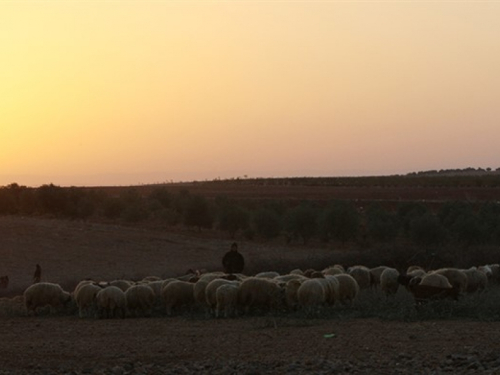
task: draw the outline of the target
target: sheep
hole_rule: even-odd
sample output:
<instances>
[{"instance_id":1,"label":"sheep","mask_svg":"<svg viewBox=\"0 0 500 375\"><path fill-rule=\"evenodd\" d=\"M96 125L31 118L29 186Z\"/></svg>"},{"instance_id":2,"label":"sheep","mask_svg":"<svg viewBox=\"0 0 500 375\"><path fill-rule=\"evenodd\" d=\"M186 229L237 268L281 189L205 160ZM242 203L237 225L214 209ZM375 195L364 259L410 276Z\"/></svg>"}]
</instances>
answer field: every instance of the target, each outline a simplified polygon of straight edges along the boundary
<instances>
[{"instance_id":1,"label":"sheep","mask_svg":"<svg viewBox=\"0 0 500 375\"><path fill-rule=\"evenodd\" d=\"M284 289L276 282L270 279L250 277L241 282L238 295L238 305L244 308L245 313L247 313L253 308L262 309L268 311L278 309L285 305L285 296Z\"/></svg>"},{"instance_id":2,"label":"sheep","mask_svg":"<svg viewBox=\"0 0 500 375\"><path fill-rule=\"evenodd\" d=\"M492 274L491 281L493 283L499 283L500 281L500 265L498 264L490 264L489 266Z\"/></svg>"},{"instance_id":3,"label":"sheep","mask_svg":"<svg viewBox=\"0 0 500 375\"><path fill-rule=\"evenodd\" d=\"M340 286L339 281L333 276L335 275L328 275L322 279L318 279L321 284L323 284L324 288L325 288L326 298L325 302L328 304L333 306L335 303L339 298L339 290Z\"/></svg>"},{"instance_id":4,"label":"sheep","mask_svg":"<svg viewBox=\"0 0 500 375\"><path fill-rule=\"evenodd\" d=\"M180 281L190 282L193 283L199 280L200 275L195 273L188 273L188 274L181 276L177 277L176 279Z\"/></svg>"},{"instance_id":5,"label":"sheep","mask_svg":"<svg viewBox=\"0 0 500 375\"><path fill-rule=\"evenodd\" d=\"M339 290L338 299L340 303L345 304L351 304L356 298L358 294L360 289L358 284L355 278L350 275L346 274L338 274L340 275L330 276L337 279L339 283Z\"/></svg>"},{"instance_id":6,"label":"sheep","mask_svg":"<svg viewBox=\"0 0 500 375\"><path fill-rule=\"evenodd\" d=\"M152 288L148 285L142 284L144 285L134 285L129 288L125 293L127 303L127 307L130 314L136 316L149 316L152 314L152 310L156 300L156 295Z\"/></svg>"},{"instance_id":7,"label":"sheep","mask_svg":"<svg viewBox=\"0 0 500 375\"><path fill-rule=\"evenodd\" d=\"M415 300L417 305L422 303L430 299L439 299L450 298L457 299L460 291L458 287L452 287L452 286L446 277L437 273L430 273L421 278L420 276L412 279L409 285L409 289Z\"/></svg>"},{"instance_id":8,"label":"sheep","mask_svg":"<svg viewBox=\"0 0 500 375\"><path fill-rule=\"evenodd\" d=\"M233 283L233 281L231 281L224 279L215 279L208 283L208 284L205 289L205 300L210 312L216 311L215 310L217 304L216 295L217 288L218 289L221 285Z\"/></svg>"},{"instance_id":9,"label":"sheep","mask_svg":"<svg viewBox=\"0 0 500 375\"><path fill-rule=\"evenodd\" d=\"M133 282L129 281L130 280L117 279L119 280L114 280L110 282L109 283L110 286L114 286L119 288L124 292L133 285Z\"/></svg>"},{"instance_id":10,"label":"sheep","mask_svg":"<svg viewBox=\"0 0 500 375\"><path fill-rule=\"evenodd\" d=\"M332 266L333 267L328 267L326 268L322 271L323 275L333 275L342 274L346 272L344 271L338 267Z\"/></svg>"},{"instance_id":11,"label":"sheep","mask_svg":"<svg viewBox=\"0 0 500 375\"><path fill-rule=\"evenodd\" d=\"M394 268L386 267L383 271L380 276L380 288L387 296L396 294L398 290L399 286L398 278L400 273Z\"/></svg>"},{"instance_id":12,"label":"sheep","mask_svg":"<svg viewBox=\"0 0 500 375\"><path fill-rule=\"evenodd\" d=\"M316 270L312 269L308 269L304 271L304 276L308 278L311 278L311 276L314 272L318 272Z\"/></svg>"},{"instance_id":13,"label":"sheep","mask_svg":"<svg viewBox=\"0 0 500 375\"><path fill-rule=\"evenodd\" d=\"M155 299L158 300L161 298L161 292L165 284L164 285L165 280L157 280L159 281L154 281L148 282L145 284L143 285L146 285L152 289L155 295Z\"/></svg>"},{"instance_id":14,"label":"sheep","mask_svg":"<svg viewBox=\"0 0 500 375\"><path fill-rule=\"evenodd\" d=\"M174 280L164 287L162 291L162 296L165 303L166 311L167 315L172 315L175 310L181 307L193 307L195 302L194 297L194 287L195 283L188 282L180 280Z\"/></svg>"},{"instance_id":15,"label":"sheep","mask_svg":"<svg viewBox=\"0 0 500 375\"><path fill-rule=\"evenodd\" d=\"M288 308L293 310L294 309L298 306L298 296L297 292L303 281L308 280L310 280L306 278L302 279L292 279L285 283L285 298L286 304Z\"/></svg>"},{"instance_id":16,"label":"sheep","mask_svg":"<svg viewBox=\"0 0 500 375\"><path fill-rule=\"evenodd\" d=\"M197 305L202 308L207 308L207 304L205 296L205 291L210 281L209 281L201 279L194 284L193 289L193 295L196 306ZM208 313L208 308L207 311Z\"/></svg>"},{"instance_id":17,"label":"sheep","mask_svg":"<svg viewBox=\"0 0 500 375\"><path fill-rule=\"evenodd\" d=\"M346 273L346 271L344 267L340 264L335 264L332 266L327 267L327 269L329 269L334 268L339 270L343 273Z\"/></svg>"},{"instance_id":18,"label":"sheep","mask_svg":"<svg viewBox=\"0 0 500 375\"><path fill-rule=\"evenodd\" d=\"M156 276L148 276L144 277L141 281L145 282L149 282L160 281L161 279L160 277Z\"/></svg>"},{"instance_id":19,"label":"sheep","mask_svg":"<svg viewBox=\"0 0 500 375\"><path fill-rule=\"evenodd\" d=\"M125 294L119 287L115 286L108 286L103 289L97 293L96 297L97 313L98 318L125 318L126 314L127 306L127 302Z\"/></svg>"},{"instance_id":20,"label":"sheep","mask_svg":"<svg viewBox=\"0 0 500 375\"><path fill-rule=\"evenodd\" d=\"M488 279L486 275L475 267L470 268L465 270L461 270L467 277L467 293L471 293L478 292L485 290L488 284Z\"/></svg>"},{"instance_id":21,"label":"sheep","mask_svg":"<svg viewBox=\"0 0 500 375\"><path fill-rule=\"evenodd\" d=\"M303 308L307 308L318 307L324 305L327 301L327 296L326 285L319 279L308 279L301 284L297 291L298 304Z\"/></svg>"},{"instance_id":22,"label":"sheep","mask_svg":"<svg viewBox=\"0 0 500 375\"><path fill-rule=\"evenodd\" d=\"M289 272L289 274L300 275L302 275L303 277L304 273L301 269L293 269L293 270Z\"/></svg>"},{"instance_id":23,"label":"sheep","mask_svg":"<svg viewBox=\"0 0 500 375\"><path fill-rule=\"evenodd\" d=\"M281 275L274 278L273 280L279 282L284 282L286 283L291 280L299 280L303 281L308 279L305 276L297 274L288 274L286 275Z\"/></svg>"},{"instance_id":24,"label":"sheep","mask_svg":"<svg viewBox=\"0 0 500 375\"><path fill-rule=\"evenodd\" d=\"M409 266L406 271L406 274L409 274L415 271L423 271L425 275L426 271L421 267L416 265L411 265L413 266Z\"/></svg>"},{"instance_id":25,"label":"sheep","mask_svg":"<svg viewBox=\"0 0 500 375\"><path fill-rule=\"evenodd\" d=\"M379 266L374 268L369 269L370 274L371 278L371 285L375 287L376 287L380 286L381 280L380 281L382 272L389 267L385 266Z\"/></svg>"},{"instance_id":26,"label":"sheep","mask_svg":"<svg viewBox=\"0 0 500 375\"><path fill-rule=\"evenodd\" d=\"M366 289L370 287L371 285L371 276L370 272L368 268L364 266L353 266L348 269L348 274L352 276L356 281L360 289Z\"/></svg>"},{"instance_id":27,"label":"sheep","mask_svg":"<svg viewBox=\"0 0 500 375\"><path fill-rule=\"evenodd\" d=\"M198 281L206 281L210 282L212 280L226 276L227 275L223 272L219 271L215 272L212 272L206 273L200 276Z\"/></svg>"},{"instance_id":28,"label":"sheep","mask_svg":"<svg viewBox=\"0 0 500 375\"><path fill-rule=\"evenodd\" d=\"M78 292L79 289L83 286L88 284L92 284L96 282L95 281L91 279L86 279L81 281L75 286L75 287L72 293L75 296Z\"/></svg>"},{"instance_id":29,"label":"sheep","mask_svg":"<svg viewBox=\"0 0 500 375\"><path fill-rule=\"evenodd\" d=\"M433 271L432 273L440 274L446 277L452 286L458 289L460 293L465 293L467 289L467 276L461 270L454 268L444 268Z\"/></svg>"},{"instance_id":30,"label":"sheep","mask_svg":"<svg viewBox=\"0 0 500 375\"><path fill-rule=\"evenodd\" d=\"M326 276L320 271L314 271L309 274L309 278L313 279L318 278L323 278Z\"/></svg>"},{"instance_id":31,"label":"sheep","mask_svg":"<svg viewBox=\"0 0 500 375\"><path fill-rule=\"evenodd\" d=\"M500 282L500 266L497 264L493 264L489 265L479 266L478 269L486 275L488 279L488 282L492 284Z\"/></svg>"},{"instance_id":32,"label":"sheep","mask_svg":"<svg viewBox=\"0 0 500 375\"><path fill-rule=\"evenodd\" d=\"M453 287L452 286L448 279L443 275L436 273L431 273L425 275L425 276L421 278L417 277L413 280L414 282L410 284L411 286L416 285L424 285L436 287L449 289Z\"/></svg>"},{"instance_id":33,"label":"sheep","mask_svg":"<svg viewBox=\"0 0 500 375\"><path fill-rule=\"evenodd\" d=\"M421 279L426 273L424 270L419 267L420 268L416 268L405 274L400 274L398 277L398 283L404 286L409 292L409 285L412 279L416 278L420 278Z\"/></svg>"},{"instance_id":34,"label":"sheep","mask_svg":"<svg viewBox=\"0 0 500 375\"><path fill-rule=\"evenodd\" d=\"M74 295L75 301L77 305L79 312L79 317L83 318L86 316L90 316L95 311L96 305L96 297L98 293L103 289L96 284L92 283L87 283L80 286L76 291Z\"/></svg>"},{"instance_id":35,"label":"sheep","mask_svg":"<svg viewBox=\"0 0 500 375\"><path fill-rule=\"evenodd\" d=\"M37 309L49 306L51 311L56 310L63 310L71 301L71 294L68 292L63 290L61 286L58 284L46 282L39 282L28 287L23 294L27 313L33 312L34 315L37 315Z\"/></svg>"},{"instance_id":36,"label":"sheep","mask_svg":"<svg viewBox=\"0 0 500 375\"><path fill-rule=\"evenodd\" d=\"M227 318L235 315L236 313L238 298L239 283L240 282L236 281L229 284L220 285L217 289L216 294L216 304L215 315L217 319L224 310L224 317Z\"/></svg>"},{"instance_id":37,"label":"sheep","mask_svg":"<svg viewBox=\"0 0 500 375\"><path fill-rule=\"evenodd\" d=\"M255 275L255 277L264 278L273 279L281 275L277 272L273 271L267 271L265 272L261 272Z\"/></svg>"}]
</instances>

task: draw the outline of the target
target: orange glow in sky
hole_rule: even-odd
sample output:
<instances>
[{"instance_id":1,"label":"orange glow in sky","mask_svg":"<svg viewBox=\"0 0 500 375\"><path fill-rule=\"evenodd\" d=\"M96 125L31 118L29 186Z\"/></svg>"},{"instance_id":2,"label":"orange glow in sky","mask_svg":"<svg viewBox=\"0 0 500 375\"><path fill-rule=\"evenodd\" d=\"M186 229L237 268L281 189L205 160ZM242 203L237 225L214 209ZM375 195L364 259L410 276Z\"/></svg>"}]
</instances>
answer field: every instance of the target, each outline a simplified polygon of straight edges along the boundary
<instances>
[{"instance_id":1,"label":"orange glow in sky","mask_svg":"<svg viewBox=\"0 0 500 375\"><path fill-rule=\"evenodd\" d=\"M0 186L14 182L34 186L49 183L60 185L115 185L238 177L331 176L392 174L442 168L499 167L500 99L500 2L412 1L408 2L332 1L112 1L41 1L4 1L0 5Z\"/></svg>"}]
</instances>

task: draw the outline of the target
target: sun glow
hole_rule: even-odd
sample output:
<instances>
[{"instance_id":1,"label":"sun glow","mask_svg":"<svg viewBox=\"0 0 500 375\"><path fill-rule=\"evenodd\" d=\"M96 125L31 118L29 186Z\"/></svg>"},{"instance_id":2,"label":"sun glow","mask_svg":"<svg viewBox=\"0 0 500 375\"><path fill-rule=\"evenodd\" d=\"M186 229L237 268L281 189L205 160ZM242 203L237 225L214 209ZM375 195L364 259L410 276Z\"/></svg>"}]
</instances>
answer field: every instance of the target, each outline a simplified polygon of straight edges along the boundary
<instances>
[{"instance_id":1,"label":"sun glow","mask_svg":"<svg viewBox=\"0 0 500 375\"><path fill-rule=\"evenodd\" d=\"M381 2L174 2L134 1L124 2L30 1L0 3L0 120L0 184L15 182L34 185L51 182L58 184L126 184L157 181L242 176L277 176L403 173L418 170L474 166L497 167L496 141L499 137L500 51L498 46L500 3Z\"/></svg>"}]
</instances>

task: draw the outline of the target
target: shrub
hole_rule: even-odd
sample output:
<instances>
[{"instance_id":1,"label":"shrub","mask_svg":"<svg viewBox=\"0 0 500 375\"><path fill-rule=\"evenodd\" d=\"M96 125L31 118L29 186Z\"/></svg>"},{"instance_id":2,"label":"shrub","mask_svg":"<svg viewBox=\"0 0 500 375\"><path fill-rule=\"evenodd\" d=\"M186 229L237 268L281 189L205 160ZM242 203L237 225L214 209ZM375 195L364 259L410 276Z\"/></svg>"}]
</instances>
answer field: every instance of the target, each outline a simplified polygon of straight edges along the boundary
<instances>
[{"instance_id":1,"label":"shrub","mask_svg":"<svg viewBox=\"0 0 500 375\"><path fill-rule=\"evenodd\" d=\"M244 230L248 227L250 215L246 210L234 203L228 203L219 208L219 214L218 221L220 230L227 231L233 239L239 230Z\"/></svg>"},{"instance_id":2,"label":"shrub","mask_svg":"<svg viewBox=\"0 0 500 375\"><path fill-rule=\"evenodd\" d=\"M213 216L210 210L208 202L204 197L195 195L197 196L190 196L186 204L184 215L184 225L196 227L200 230L203 228L211 228L213 223Z\"/></svg>"},{"instance_id":3,"label":"shrub","mask_svg":"<svg viewBox=\"0 0 500 375\"><path fill-rule=\"evenodd\" d=\"M353 204L348 202L340 201L334 201L323 212L319 220L319 230L321 238L326 241L330 239L338 240L344 243L351 240L355 240L358 235L360 226L360 217Z\"/></svg>"},{"instance_id":4,"label":"shrub","mask_svg":"<svg viewBox=\"0 0 500 375\"><path fill-rule=\"evenodd\" d=\"M410 236L413 242L418 245L423 246L431 246L438 245L443 243L445 239L445 231L437 217L429 212L428 212L423 215L413 219L410 223L410 229L409 227Z\"/></svg>"},{"instance_id":5,"label":"shrub","mask_svg":"<svg viewBox=\"0 0 500 375\"><path fill-rule=\"evenodd\" d=\"M264 208L256 210L252 218L252 224L257 235L265 239L271 239L276 237L280 234L282 227L281 221L279 215L274 211L269 209Z\"/></svg>"},{"instance_id":6,"label":"shrub","mask_svg":"<svg viewBox=\"0 0 500 375\"><path fill-rule=\"evenodd\" d=\"M318 227L318 217L317 210L309 204L304 203L290 210L285 217L285 229L292 238L296 238L298 237L302 238L304 244L317 233Z\"/></svg>"},{"instance_id":7,"label":"shrub","mask_svg":"<svg viewBox=\"0 0 500 375\"><path fill-rule=\"evenodd\" d=\"M373 204L369 206L367 213L367 227L368 235L372 238L377 241L383 242L387 242L393 239L397 236L398 232L398 225L397 220L394 214L390 213L377 204Z\"/></svg>"}]
</instances>

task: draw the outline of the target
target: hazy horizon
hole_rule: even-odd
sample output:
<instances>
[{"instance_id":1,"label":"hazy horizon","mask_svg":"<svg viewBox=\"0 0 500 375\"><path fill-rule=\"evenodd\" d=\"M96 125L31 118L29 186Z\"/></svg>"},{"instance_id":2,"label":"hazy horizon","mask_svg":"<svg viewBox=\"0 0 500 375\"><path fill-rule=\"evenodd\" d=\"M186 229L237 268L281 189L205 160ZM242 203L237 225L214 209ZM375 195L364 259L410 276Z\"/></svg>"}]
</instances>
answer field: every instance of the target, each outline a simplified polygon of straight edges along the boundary
<instances>
[{"instance_id":1,"label":"hazy horizon","mask_svg":"<svg viewBox=\"0 0 500 375\"><path fill-rule=\"evenodd\" d=\"M497 167L500 132L500 49L497 44L500 33L500 2L393 1L209 1L141 1L111 2L25 0L0 2L0 81L0 187L12 183L34 186L50 183L65 186L99 186L132 185L174 181L196 181L242 177L359 176L403 174L428 170Z\"/></svg>"},{"instance_id":2,"label":"hazy horizon","mask_svg":"<svg viewBox=\"0 0 500 375\"><path fill-rule=\"evenodd\" d=\"M403 171L392 173L347 173L334 175L312 174L282 175L247 175L207 176L203 178L190 178L190 175L185 178L173 179L162 173L137 173L101 175L59 176L16 175L10 176L0 175L0 181L10 181L5 183L0 183L0 187L7 186L14 183L22 186L35 187L52 184L64 187L102 187L125 186L133 186L178 183L201 182L207 181L241 179L308 178L334 178L367 177L403 176L415 173L423 173L435 171L462 170L470 168L488 170L492 173L500 173L500 167L474 167L471 166L462 168L438 168L425 170L407 171Z\"/></svg>"}]
</instances>

